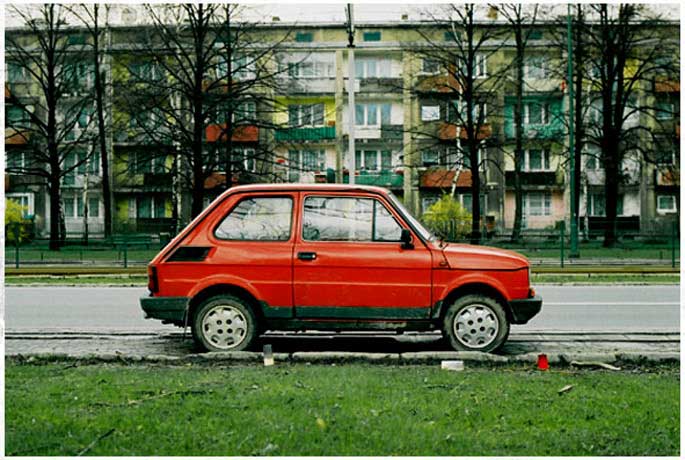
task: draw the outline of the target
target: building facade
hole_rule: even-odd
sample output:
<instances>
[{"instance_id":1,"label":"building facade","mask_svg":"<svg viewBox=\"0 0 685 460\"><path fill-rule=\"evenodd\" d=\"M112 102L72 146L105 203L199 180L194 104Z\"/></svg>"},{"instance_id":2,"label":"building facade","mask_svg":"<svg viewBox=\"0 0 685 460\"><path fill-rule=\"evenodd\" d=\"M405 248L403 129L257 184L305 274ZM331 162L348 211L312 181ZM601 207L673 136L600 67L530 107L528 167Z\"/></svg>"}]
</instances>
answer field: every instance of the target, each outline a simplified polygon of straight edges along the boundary
<instances>
[{"instance_id":1,"label":"building facade","mask_svg":"<svg viewBox=\"0 0 685 460\"><path fill-rule=\"evenodd\" d=\"M290 37L268 56L276 69L274 103L266 121L234 131L231 184L278 181L311 183L348 182L352 173L357 184L385 186L402 198L409 209L419 216L445 193L451 193L470 210L472 172L468 159L459 154L461 143L468 142L461 127L454 123L454 110L460 110L452 97L439 90L441 79L447 78L429 57L416 52L417 31L427 24L407 21L358 25L355 37L355 108L348 106L348 39L344 24L287 24L275 21L258 29L264 40L287 29ZM190 220L189 198L174 178L175 156L147 140L141 125L155 123L154 117L118 107L115 92L125 89L133 70L149 75L156 72L136 50L135 37L149 25L111 27L108 31L109 51L103 62L107 86L107 144L110 157L114 232L150 233L171 232ZM568 92L563 79L564 51L555 44L549 25L541 22L531 40L524 68L522 188L524 232L551 229L568 218L570 208L567 127ZM679 75L655 75L652 87L643 90L638 102L665 108L653 118L636 113L627 123L648 126L659 118L659 145L646 138L643 146L657 161L647 161L644 155L626 155L617 211L621 228L635 232L668 232L679 213ZM498 78L491 99L480 108L485 123L478 133L481 187L481 210L487 233L504 235L512 230L515 205L514 176L514 85L510 78ZM62 181L62 199L67 235L78 237L87 225L91 236L102 235L104 226L99 159L93 156ZM605 212L602 169L595 152L589 146L581 165L580 228L599 231ZM25 136L16 135L13 125L22 115L9 100L10 93L26 101L31 99L30 77L15 63L7 62L5 147L8 170L24 161ZM49 205L46 188L29 177L8 172L5 179L5 196L24 205L40 236L49 231ZM494 79L513 60L514 46L504 40L476 59L476 79ZM205 181L206 205L226 188L226 173L220 168ZM226 141L218 124L208 124L204 133L209 155ZM355 172L349 169L348 135L350 116L355 122ZM89 91L92 85L85 71L80 91ZM88 208L87 223L83 218L84 198ZM245 112L260 112L259 107L244 107ZM87 119L73 128L92 126ZM507 28L506 23L496 21L494 27ZM678 24L670 24L677 39ZM74 36L84 31L73 29Z\"/></svg>"}]
</instances>

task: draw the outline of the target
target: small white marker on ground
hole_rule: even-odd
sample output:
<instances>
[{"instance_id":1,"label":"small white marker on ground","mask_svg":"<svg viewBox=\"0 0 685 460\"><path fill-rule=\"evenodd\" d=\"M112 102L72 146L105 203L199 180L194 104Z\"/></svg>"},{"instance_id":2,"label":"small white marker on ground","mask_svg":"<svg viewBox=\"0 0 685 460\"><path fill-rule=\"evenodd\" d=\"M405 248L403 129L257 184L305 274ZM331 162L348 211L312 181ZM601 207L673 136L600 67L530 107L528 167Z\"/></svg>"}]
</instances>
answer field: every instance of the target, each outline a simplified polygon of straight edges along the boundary
<instances>
[{"instance_id":1,"label":"small white marker on ground","mask_svg":"<svg viewBox=\"0 0 685 460\"><path fill-rule=\"evenodd\" d=\"M456 360L452 361L442 361L441 364L441 368L446 370L459 371L463 371L464 369L464 362L460 360Z\"/></svg>"}]
</instances>

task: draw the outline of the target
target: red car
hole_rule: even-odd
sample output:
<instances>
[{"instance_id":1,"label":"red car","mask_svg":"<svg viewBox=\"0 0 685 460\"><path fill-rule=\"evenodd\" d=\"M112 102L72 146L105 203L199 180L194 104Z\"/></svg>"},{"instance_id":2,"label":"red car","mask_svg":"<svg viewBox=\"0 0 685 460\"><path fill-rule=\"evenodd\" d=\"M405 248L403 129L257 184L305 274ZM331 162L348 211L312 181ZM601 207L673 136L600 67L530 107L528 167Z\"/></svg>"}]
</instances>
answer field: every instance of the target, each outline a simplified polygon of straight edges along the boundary
<instances>
[{"instance_id":1,"label":"red car","mask_svg":"<svg viewBox=\"0 0 685 460\"><path fill-rule=\"evenodd\" d=\"M480 246L444 243L423 227L390 191L376 187L346 185L264 184L234 187L223 194L177 236L148 265L150 295L140 299L146 316L191 329L198 346L211 351L236 351L248 348L264 330L441 330L456 350L494 351L507 340L510 324L524 324L541 310L542 301L530 286L529 261L515 252Z\"/></svg>"}]
</instances>

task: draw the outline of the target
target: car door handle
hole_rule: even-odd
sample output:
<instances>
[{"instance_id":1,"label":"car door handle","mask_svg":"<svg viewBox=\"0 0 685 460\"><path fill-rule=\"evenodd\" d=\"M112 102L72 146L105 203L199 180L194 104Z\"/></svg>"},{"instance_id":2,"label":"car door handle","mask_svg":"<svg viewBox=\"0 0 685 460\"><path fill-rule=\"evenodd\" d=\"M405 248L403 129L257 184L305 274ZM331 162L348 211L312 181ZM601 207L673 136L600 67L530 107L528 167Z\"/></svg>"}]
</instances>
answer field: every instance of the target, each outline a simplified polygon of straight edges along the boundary
<instances>
[{"instance_id":1,"label":"car door handle","mask_svg":"<svg viewBox=\"0 0 685 460\"><path fill-rule=\"evenodd\" d=\"M299 252L298 255L298 259L303 260L315 260L317 256L315 252Z\"/></svg>"}]
</instances>

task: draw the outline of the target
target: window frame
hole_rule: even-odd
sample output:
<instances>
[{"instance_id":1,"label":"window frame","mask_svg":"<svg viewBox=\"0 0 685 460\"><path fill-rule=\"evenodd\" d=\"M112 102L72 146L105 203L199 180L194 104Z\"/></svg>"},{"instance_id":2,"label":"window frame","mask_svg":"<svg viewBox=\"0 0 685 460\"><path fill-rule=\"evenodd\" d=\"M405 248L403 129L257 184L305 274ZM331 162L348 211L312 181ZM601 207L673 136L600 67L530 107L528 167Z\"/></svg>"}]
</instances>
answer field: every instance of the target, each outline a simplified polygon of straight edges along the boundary
<instances>
[{"instance_id":1,"label":"window frame","mask_svg":"<svg viewBox=\"0 0 685 460\"><path fill-rule=\"evenodd\" d=\"M528 148L524 150L524 167L523 172L550 172L554 170L551 166L551 154L549 148ZM541 155L541 163L542 167L539 169L532 169L530 165L530 155L531 151L539 151Z\"/></svg>"},{"instance_id":2,"label":"window frame","mask_svg":"<svg viewBox=\"0 0 685 460\"><path fill-rule=\"evenodd\" d=\"M676 194L658 194L656 197L656 207L657 213L662 215L669 214L673 214L678 212ZM662 208L660 205L660 198L671 198L673 205L671 208Z\"/></svg>"},{"instance_id":3,"label":"window frame","mask_svg":"<svg viewBox=\"0 0 685 460\"><path fill-rule=\"evenodd\" d=\"M222 242L236 242L243 243L248 242L271 243L285 243L292 242L295 233L293 229L295 205L295 196L291 194L257 194L253 195L249 194L241 197L218 219L217 220L210 233L211 237L217 241ZM284 199L282 198L290 200L291 206L290 218L288 227L289 233L287 239L279 240L247 239L236 239L224 238L217 236L216 232L221 225L230 214L243 202L250 199Z\"/></svg>"},{"instance_id":4,"label":"window frame","mask_svg":"<svg viewBox=\"0 0 685 460\"><path fill-rule=\"evenodd\" d=\"M305 193L301 195L300 212L301 219L299 224L298 235L299 240L306 243L317 243L350 244L394 244L401 243L401 240L376 240L375 235L376 223L375 225L376 211L375 205L372 205L371 240L313 240L305 239L304 234L305 208L305 203L308 198L319 198L338 199L342 198L353 199L366 199L370 200L374 203L378 202L382 206L383 206L390 215L401 230L411 228L405 224L404 225L402 220L398 218L392 206L388 206L380 197L369 195L329 194Z\"/></svg>"}]
</instances>

